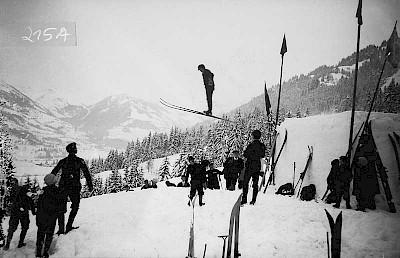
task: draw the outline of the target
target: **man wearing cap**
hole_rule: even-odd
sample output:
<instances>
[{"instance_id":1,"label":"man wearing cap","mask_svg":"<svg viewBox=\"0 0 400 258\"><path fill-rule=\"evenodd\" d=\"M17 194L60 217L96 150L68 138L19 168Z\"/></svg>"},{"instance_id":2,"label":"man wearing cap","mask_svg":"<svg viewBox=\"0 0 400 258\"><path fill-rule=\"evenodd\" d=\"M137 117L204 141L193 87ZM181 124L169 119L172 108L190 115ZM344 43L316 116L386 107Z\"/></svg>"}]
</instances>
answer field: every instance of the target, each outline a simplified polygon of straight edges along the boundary
<instances>
[{"instance_id":1,"label":"man wearing cap","mask_svg":"<svg viewBox=\"0 0 400 258\"><path fill-rule=\"evenodd\" d=\"M206 91L206 95L208 107L208 110L203 112L207 115L212 115L212 96L214 89L215 84L214 83L214 74L209 70L205 68L204 64L200 64L198 67L198 70L201 71L203 79L203 81Z\"/></svg>"},{"instance_id":2,"label":"man wearing cap","mask_svg":"<svg viewBox=\"0 0 400 258\"><path fill-rule=\"evenodd\" d=\"M56 167L52 170L52 174L56 175L61 168L61 177L59 183L59 187L62 191L65 196L64 200L66 206L67 198L68 196L72 202L71 206L71 210L65 230L65 234L74 229L79 227L72 227L75 218L77 214L79 208L80 198L80 193L82 186L80 181L81 169L85 177L90 192L93 190L93 186L91 177L87 166L85 162L82 158L76 156L77 152L76 142L74 142L67 145L66 149L69 154L67 157L59 161ZM58 217L59 223L59 232L60 234L64 233L64 215L63 213Z\"/></svg>"},{"instance_id":3,"label":"man wearing cap","mask_svg":"<svg viewBox=\"0 0 400 258\"><path fill-rule=\"evenodd\" d=\"M258 192L258 184L259 176L262 176L261 169L261 158L265 158L265 151L266 149L264 144L261 141L260 143L261 133L259 130L255 130L252 132L253 140L246 148L244 152L244 157L246 158L244 178L243 187L243 194L241 204L243 205L247 203L247 197L250 179L252 179L253 194L251 203L249 204L253 205L255 204Z\"/></svg>"}]
</instances>

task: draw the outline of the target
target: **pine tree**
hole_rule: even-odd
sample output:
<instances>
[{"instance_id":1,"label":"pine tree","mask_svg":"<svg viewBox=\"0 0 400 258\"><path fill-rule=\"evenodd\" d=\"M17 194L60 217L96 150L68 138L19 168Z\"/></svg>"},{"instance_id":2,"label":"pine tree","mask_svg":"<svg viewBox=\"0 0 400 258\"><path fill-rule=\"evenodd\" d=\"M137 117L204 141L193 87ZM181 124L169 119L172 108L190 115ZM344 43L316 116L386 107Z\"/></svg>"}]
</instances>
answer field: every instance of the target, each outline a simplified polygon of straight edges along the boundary
<instances>
[{"instance_id":1,"label":"pine tree","mask_svg":"<svg viewBox=\"0 0 400 258\"><path fill-rule=\"evenodd\" d=\"M174 177L178 177L184 174L187 166L187 161L186 154L181 153L180 155L179 153L179 157L175 162L173 166L172 175L170 176Z\"/></svg>"},{"instance_id":2,"label":"pine tree","mask_svg":"<svg viewBox=\"0 0 400 258\"><path fill-rule=\"evenodd\" d=\"M164 159L162 164L159 169L159 175L160 181L164 181L166 179L172 178L171 177L169 170L170 163L167 155Z\"/></svg>"}]
</instances>

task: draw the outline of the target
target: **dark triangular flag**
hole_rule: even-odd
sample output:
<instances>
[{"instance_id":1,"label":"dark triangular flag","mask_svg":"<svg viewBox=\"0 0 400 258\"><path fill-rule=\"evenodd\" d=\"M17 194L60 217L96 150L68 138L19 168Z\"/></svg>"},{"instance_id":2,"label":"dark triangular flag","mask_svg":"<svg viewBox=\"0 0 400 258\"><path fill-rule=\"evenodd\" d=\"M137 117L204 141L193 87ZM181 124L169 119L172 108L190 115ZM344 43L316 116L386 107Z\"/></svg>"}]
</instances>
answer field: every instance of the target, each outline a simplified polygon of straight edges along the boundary
<instances>
[{"instance_id":1,"label":"dark triangular flag","mask_svg":"<svg viewBox=\"0 0 400 258\"><path fill-rule=\"evenodd\" d=\"M358 19L358 24L361 25L363 24L362 17L362 0L359 0L358 6L356 14L356 16Z\"/></svg>"},{"instance_id":2,"label":"dark triangular flag","mask_svg":"<svg viewBox=\"0 0 400 258\"><path fill-rule=\"evenodd\" d=\"M400 59L400 43L399 38L397 32L396 26L397 22L396 22L395 26L391 35L387 43L386 55L389 55L388 60L394 68L398 68L399 67Z\"/></svg>"},{"instance_id":3,"label":"dark triangular flag","mask_svg":"<svg viewBox=\"0 0 400 258\"><path fill-rule=\"evenodd\" d=\"M270 110L271 106L269 97L266 86L266 82L265 81L265 86L264 90L265 100L266 111L268 116L270 115Z\"/></svg>"},{"instance_id":4,"label":"dark triangular flag","mask_svg":"<svg viewBox=\"0 0 400 258\"><path fill-rule=\"evenodd\" d=\"M283 55L287 52L287 48L285 34L283 40L280 53L282 56L283 58Z\"/></svg>"}]
</instances>

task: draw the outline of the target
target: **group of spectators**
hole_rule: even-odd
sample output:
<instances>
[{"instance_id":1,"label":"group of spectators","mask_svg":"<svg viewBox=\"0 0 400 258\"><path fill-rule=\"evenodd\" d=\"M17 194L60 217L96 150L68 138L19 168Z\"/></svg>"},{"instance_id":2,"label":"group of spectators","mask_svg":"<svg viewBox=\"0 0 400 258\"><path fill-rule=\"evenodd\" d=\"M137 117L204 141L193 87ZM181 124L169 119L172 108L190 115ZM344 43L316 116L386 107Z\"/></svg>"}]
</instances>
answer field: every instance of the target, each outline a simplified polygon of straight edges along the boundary
<instances>
[{"instance_id":1,"label":"group of spectators","mask_svg":"<svg viewBox=\"0 0 400 258\"><path fill-rule=\"evenodd\" d=\"M68 156L60 161L52 171L44 177L44 181L45 185L36 197L30 192L29 185L19 186L17 179L13 178L11 184L10 196L11 198L10 217L7 237L3 250L9 250L11 241L20 222L21 230L18 248L25 246L24 240L30 224L29 215L29 210L36 218L37 231L36 250L36 257L49 257L49 252L56 224L58 219L59 230L56 234L65 234L79 227L74 227L73 223L79 209L81 185L81 171L83 171L85 177L90 191L93 190L92 180L88 169L83 159L76 156L77 152L76 143L69 143L66 148ZM65 225L65 214L67 210L68 197L72 203L67 224Z\"/></svg>"}]
</instances>

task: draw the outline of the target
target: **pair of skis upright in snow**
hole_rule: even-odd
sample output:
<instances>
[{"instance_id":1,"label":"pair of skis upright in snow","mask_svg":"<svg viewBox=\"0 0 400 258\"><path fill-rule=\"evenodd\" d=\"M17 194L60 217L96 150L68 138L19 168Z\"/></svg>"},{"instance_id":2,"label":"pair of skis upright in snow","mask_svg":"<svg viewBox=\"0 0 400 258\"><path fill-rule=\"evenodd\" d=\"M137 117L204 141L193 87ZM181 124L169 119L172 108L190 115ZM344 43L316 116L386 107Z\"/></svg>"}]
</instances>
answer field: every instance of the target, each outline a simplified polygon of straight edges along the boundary
<instances>
[{"instance_id":1,"label":"pair of skis upright in snow","mask_svg":"<svg viewBox=\"0 0 400 258\"><path fill-rule=\"evenodd\" d=\"M262 185L263 187L265 183L265 187L263 193L266 193L266 190L269 184L271 184L274 180L274 178L275 174L274 174L276 166L285 145L286 145L288 133L286 129L285 132L285 137L278 154L276 160L274 160L275 148L277 138L279 135L279 133L276 133L274 138L273 143L271 146L272 148L269 156L267 160L268 160L268 168L266 168L265 172L264 172L260 187L259 186L259 191L261 191ZM269 175L268 180L269 181L265 182L266 176L268 170L270 171Z\"/></svg>"}]
</instances>

